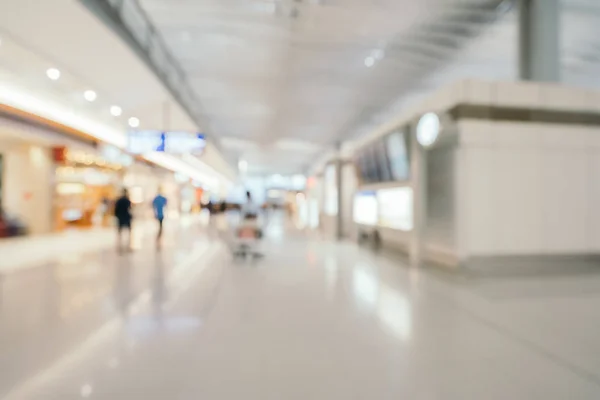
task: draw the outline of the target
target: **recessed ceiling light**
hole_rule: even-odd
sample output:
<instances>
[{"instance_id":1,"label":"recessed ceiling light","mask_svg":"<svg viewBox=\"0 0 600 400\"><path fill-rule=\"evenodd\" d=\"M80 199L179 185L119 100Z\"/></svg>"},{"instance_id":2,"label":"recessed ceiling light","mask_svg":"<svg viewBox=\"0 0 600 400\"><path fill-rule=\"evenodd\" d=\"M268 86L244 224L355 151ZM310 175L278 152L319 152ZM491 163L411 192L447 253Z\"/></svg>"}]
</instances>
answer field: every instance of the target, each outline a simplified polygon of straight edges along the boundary
<instances>
[{"instance_id":1,"label":"recessed ceiling light","mask_svg":"<svg viewBox=\"0 0 600 400\"><path fill-rule=\"evenodd\" d=\"M61 74L59 70L55 68L49 68L46 72L47 75L49 79L53 80L57 80L60 78Z\"/></svg>"},{"instance_id":2,"label":"recessed ceiling light","mask_svg":"<svg viewBox=\"0 0 600 400\"><path fill-rule=\"evenodd\" d=\"M118 117L122 115L122 111L121 107L114 105L110 107L110 112L112 116Z\"/></svg>"},{"instance_id":3,"label":"recessed ceiling light","mask_svg":"<svg viewBox=\"0 0 600 400\"><path fill-rule=\"evenodd\" d=\"M91 102L95 101L97 97L97 93L95 91L91 90L86 90L84 93L84 97L87 101Z\"/></svg>"},{"instance_id":4,"label":"recessed ceiling light","mask_svg":"<svg viewBox=\"0 0 600 400\"><path fill-rule=\"evenodd\" d=\"M364 62L366 67L372 67L375 63L375 59L371 56L370 56L366 58Z\"/></svg>"},{"instance_id":5,"label":"recessed ceiling light","mask_svg":"<svg viewBox=\"0 0 600 400\"><path fill-rule=\"evenodd\" d=\"M134 117L130 117L128 121L130 127L135 128L139 127L140 123L139 119Z\"/></svg>"},{"instance_id":6,"label":"recessed ceiling light","mask_svg":"<svg viewBox=\"0 0 600 400\"><path fill-rule=\"evenodd\" d=\"M380 49L377 49L373 51L372 56L373 57L377 60L380 60L384 58L385 54L384 50Z\"/></svg>"},{"instance_id":7,"label":"recessed ceiling light","mask_svg":"<svg viewBox=\"0 0 600 400\"><path fill-rule=\"evenodd\" d=\"M80 391L81 397L86 398L90 397L93 391L93 389L91 385L90 384L86 384L82 386Z\"/></svg>"}]
</instances>

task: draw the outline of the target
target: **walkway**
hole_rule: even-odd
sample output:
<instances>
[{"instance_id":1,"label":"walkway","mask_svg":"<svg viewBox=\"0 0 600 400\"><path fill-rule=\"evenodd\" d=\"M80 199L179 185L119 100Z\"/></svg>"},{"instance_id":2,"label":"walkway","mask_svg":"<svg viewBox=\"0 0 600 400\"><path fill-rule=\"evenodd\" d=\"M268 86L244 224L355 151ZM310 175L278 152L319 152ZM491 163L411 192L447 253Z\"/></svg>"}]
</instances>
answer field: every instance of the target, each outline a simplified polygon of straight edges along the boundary
<instances>
[{"instance_id":1,"label":"walkway","mask_svg":"<svg viewBox=\"0 0 600 400\"><path fill-rule=\"evenodd\" d=\"M273 221L263 248L268 257L256 263L233 263L224 243L197 225L169 226L163 251L156 251L151 236L141 243L141 249L123 256L107 249L77 260L56 262L6 275L0 282L0 400L63 400L87 398L107 400L219 399L293 400L320 399L502 400L541 399L600 399L600 275L524 278L466 279L430 270L411 270L389 256L378 256L349 243L338 244L312 239L300 233L283 234L280 223Z\"/></svg>"}]
</instances>

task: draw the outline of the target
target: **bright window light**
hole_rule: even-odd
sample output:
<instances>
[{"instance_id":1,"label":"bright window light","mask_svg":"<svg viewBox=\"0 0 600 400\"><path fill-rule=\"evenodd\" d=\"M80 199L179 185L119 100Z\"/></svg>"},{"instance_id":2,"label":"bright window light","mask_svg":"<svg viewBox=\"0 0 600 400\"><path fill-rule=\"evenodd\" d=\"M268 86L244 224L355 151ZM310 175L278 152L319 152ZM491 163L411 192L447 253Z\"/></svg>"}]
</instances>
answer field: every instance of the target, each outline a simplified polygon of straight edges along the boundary
<instances>
[{"instance_id":1,"label":"bright window light","mask_svg":"<svg viewBox=\"0 0 600 400\"><path fill-rule=\"evenodd\" d=\"M371 56L370 56L366 58L364 62L366 67L372 67L375 63L375 59Z\"/></svg>"},{"instance_id":2,"label":"bright window light","mask_svg":"<svg viewBox=\"0 0 600 400\"><path fill-rule=\"evenodd\" d=\"M95 91L91 90L86 90L84 93L84 97L87 101L91 102L95 101L97 97L97 93Z\"/></svg>"},{"instance_id":3,"label":"bright window light","mask_svg":"<svg viewBox=\"0 0 600 400\"><path fill-rule=\"evenodd\" d=\"M55 81L59 79L61 75L61 73L58 69L54 68L49 68L46 72L47 75L49 79L54 80L56 80Z\"/></svg>"},{"instance_id":4,"label":"bright window light","mask_svg":"<svg viewBox=\"0 0 600 400\"><path fill-rule=\"evenodd\" d=\"M134 117L130 117L128 121L130 127L135 128L139 127L140 123L139 119Z\"/></svg>"},{"instance_id":5,"label":"bright window light","mask_svg":"<svg viewBox=\"0 0 600 400\"><path fill-rule=\"evenodd\" d=\"M112 116L118 117L122 115L122 111L121 107L114 105L110 107L110 112Z\"/></svg>"},{"instance_id":6,"label":"bright window light","mask_svg":"<svg viewBox=\"0 0 600 400\"><path fill-rule=\"evenodd\" d=\"M244 173L247 171L248 167L248 162L244 160L240 160L238 163L238 165L239 171Z\"/></svg>"}]
</instances>

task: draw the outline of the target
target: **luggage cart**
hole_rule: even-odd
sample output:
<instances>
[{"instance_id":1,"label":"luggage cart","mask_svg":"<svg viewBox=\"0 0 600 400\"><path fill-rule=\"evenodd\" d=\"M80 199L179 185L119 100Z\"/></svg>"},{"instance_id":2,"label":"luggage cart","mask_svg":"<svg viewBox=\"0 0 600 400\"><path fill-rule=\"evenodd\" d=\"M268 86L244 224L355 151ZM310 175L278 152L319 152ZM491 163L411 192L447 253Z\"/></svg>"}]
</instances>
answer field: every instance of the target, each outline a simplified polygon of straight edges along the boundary
<instances>
[{"instance_id":1,"label":"luggage cart","mask_svg":"<svg viewBox=\"0 0 600 400\"><path fill-rule=\"evenodd\" d=\"M256 218L246 219L241 220L240 224L235 229L233 251L233 256L236 258L246 258L250 257L255 258L260 258L264 255L258 251L258 245L262 235L260 226Z\"/></svg>"}]
</instances>

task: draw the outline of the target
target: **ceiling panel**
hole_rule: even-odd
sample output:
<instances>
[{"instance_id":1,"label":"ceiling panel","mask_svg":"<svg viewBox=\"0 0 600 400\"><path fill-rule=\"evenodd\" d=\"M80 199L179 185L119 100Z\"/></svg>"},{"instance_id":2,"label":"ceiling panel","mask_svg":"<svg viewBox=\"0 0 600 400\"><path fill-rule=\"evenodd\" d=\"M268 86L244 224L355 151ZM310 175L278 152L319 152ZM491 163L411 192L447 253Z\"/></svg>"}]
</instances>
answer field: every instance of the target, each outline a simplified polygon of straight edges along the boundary
<instances>
[{"instance_id":1,"label":"ceiling panel","mask_svg":"<svg viewBox=\"0 0 600 400\"><path fill-rule=\"evenodd\" d=\"M254 148L223 145L232 158L251 158L256 170L278 172L277 168L298 168L309 163L340 140L363 133L411 102L452 81L468 77L511 79L516 78L517 48L516 11L509 0L139 0L189 77L193 89L221 137L245 138L256 144ZM595 0L564 0L563 34L565 78L568 82L580 83L585 76L595 73L600 65L600 42L597 31L600 7ZM281 139L311 141L321 150L307 152L288 149L273 153L272 145Z\"/></svg>"}]
</instances>

